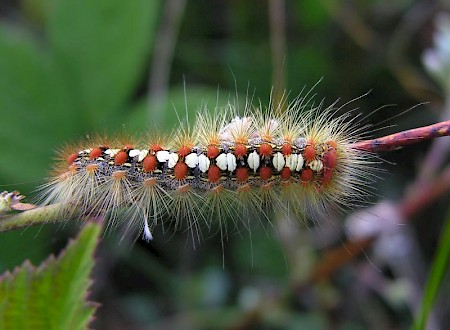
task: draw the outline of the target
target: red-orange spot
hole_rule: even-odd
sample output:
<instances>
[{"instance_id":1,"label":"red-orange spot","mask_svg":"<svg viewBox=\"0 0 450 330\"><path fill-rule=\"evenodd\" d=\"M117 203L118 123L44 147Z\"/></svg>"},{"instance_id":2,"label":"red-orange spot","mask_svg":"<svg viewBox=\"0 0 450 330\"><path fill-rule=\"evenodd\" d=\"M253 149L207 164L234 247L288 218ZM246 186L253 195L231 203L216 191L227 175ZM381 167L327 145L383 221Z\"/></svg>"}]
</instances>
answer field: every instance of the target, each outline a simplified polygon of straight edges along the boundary
<instances>
[{"instance_id":1,"label":"red-orange spot","mask_svg":"<svg viewBox=\"0 0 450 330\"><path fill-rule=\"evenodd\" d=\"M291 144L287 143L284 143L282 147L282 154L285 155L290 155L292 152L292 148Z\"/></svg>"},{"instance_id":2,"label":"red-orange spot","mask_svg":"<svg viewBox=\"0 0 450 330\"><path fill-rule=\"evenodd\" d=\"M68 165L70 165L78 158L78 154L77 153L73 153L67 157L67 161Z\"/></svg>"},{"instance_id":3,"label":"red-orange spot","mask_svg":"<svg viewBox=\"0 0 450 330\"><path fill-rule=\"evenodd\" d=\"M269 167L265 166L260 168L259 175L262 180L267 180L271 178L272 176L272 169Z\"/></svg>"},{"instance_id":4,"label":"red-orange spot","mask_svg":"<svg viewBox=\"0 0 450 330\"><path fill-rule=\"evenodd\" d=\"M280 175L281 179L284 181L286 181L290 179L291 175L291 170L287 167L285 167L281 170Z\"/></svg>"},{"instance_id":5,"label":"red-orange spot","mask_svg":"<svg viewBox=\"0 0 450 330\"><path fill-rule=\"evenodd\" d=\"M149 149L152 153L155 153L159 151L161 151L164 149L158 144L152 144Z\"/></svg>"},{"instance_id":6,"label":"red-orange spot","mask_svg":"<svg viewBox=\"0 0 450 330\"><path fill-rule=\"evenodd\" d=\"M190 152L191 154L191 147L187 146L184 146L180 147L178 151L178 155L181 157L186 157Z\"/></svg>"},{"instance_id":7,"label":"red-orange spot","mask_svg":"<svg viewBox=\"0 0 450 330\"><path fill-rule=\"evenodd\" d=\"M338 142L334 141L331 140L327 142L328 146L333 147L331 148L337 149L337 143Z\"/></svg>"},{"instance_id":8,"label":"red-orange spot","mask_svg":"<svg viewBox=\"0 0 450 330\"><path fill-rule=\"evenodd\" d=\"M102 151L101 149L97 147L98 148L93 148L90 153L89 156L90 159L92 160L97 158L101 156L102 155Z\"/></svg>"},{"instance_id":9,"label":"red-orange spot","mask_svg":"<svg viewBox=\"0 0 450 330\"><path fill-rule=\"evenodd\" d=\"M329 151L325 152L322 158L322 160L325 170L326 168L331 169L335 169L337 157L335 149L330 149Z\"/></svg>"},{"instance_id":10,"label":"red-orange spot","mask_svg":"<svg viewBox=\"0 0 450 330\"><path fill-rule=\"evenodd\" d=\"M175 165L174 170L174 175L177 180L182 180L187 176L188 172L188 166L183 162L179 162Z\"/></svg>"},{"instance_id":11,"label":"red-orange spot","mask_svg":"<svg viewBox=\"0 0 450 330\"><path fill-rule=\"evenodd\" d=\"M151 187L156 185L157 183L157 179L155 178L148 178L150 179L146 179L143 183L145 187L146 186Z\"/></svg>"},{"instance_id":12,"label":"red-orange spot","mask_svg":"<svg viewBox=\"0 0 450 330\"><path fill-rule=\"evenodd\" d=\"M248 179L249 175L248 172L248 168L244 167L240 167L236 169L236 178L238 182L244 182Z\"/></svg>"},{"instance_id":13,"label":"red-orange spot","mask_svg":"<svg viewBox=\"0 0 450 330\"><path fill-rule=\"evenodd\" d=\"M214 183L219 181L220 179L220 169L219 167L215 165L211 165L209 169L208 170L208 179L209 181Z\"/></svg>"},{"instance_id":14,"label":"red-orange spot","mask_svg":"<svg viewBox=\"0 0 450 330\"><path fill-rule=\"evenodd\" d=\"M143 168L145 172L151 172L155 170L158 164L156 156L152 155L148 155L144 158L143 163Z\"/></svg>"},{"instance_id":15,"label":"red-orange spot","mask_svg":"<svg viewBox=\"0 0 450 330\"><path fill-rule=\"evenodd\" d=\"M220 149L215 146L211 145L207 147L207 157L211 159L215 159L220 153Z\"/></svg>"},{"instance_id":16,"label":"red-orange spot","mask_svg":"<svg viewBox=\"0 0 450 330\"><path fill-rule=\"evenodd\" d=\"M115 155L114 162L115 165L123 165L126 161L128 157L128 156L127 152L123 151L120 151Z\"/></svg>"},{"instance_id":17,"label":"red-orange spot","mask_svg":"<svg viewBox=\"0 0 450 330\"><path fill-rule=\"evenodd\" d=\"M129 150L134 149L134 146L131 144L125 144L123 148L125 150Z\"/></svg>"},{"instance_id":18,"label":"red-orange spot","mask_svg":"<svg viewBox=\"0 0 450 330\"><path fill-rule=\"evenodd\" d=\"M272 146L270 144L264 143L262 144L261 144L259 148L259 152L260 156L270 156L272 153Z\"/></svg>"},{"instance_id":19,"label":"red-orange spot","mask_svg":"<svg viewBox=\"0 0 450 330\"><path fill-rule=\"evenodd\" d=\"M316 153L315 149L313 145L308 145L305 147L304 154L304 155L307 161L309 162L315 159Z\"/></svg>"},{"instance_id":20,"label":"red-orange spot","mask_svg":"<svg viewBox=\"0 0 450 330\"><path fill-rule=\"evenodd\" d=\"M308 169L303 170L301 174L301 180L305 182L308 182L312 180L313 178L313 172L310 168L306 168Z\"/></svg>"},{"instance_id":21,"label":"red-orange spot","mask_svg":"<svg viewBox=\"0 0 450 330\"><path fill-rule=\"evenodd\" d=\"M235 156L240 157L242 157L246 155L247 154L247 150L245 145L241 144L237 144L235 147L235 153L234 151Z\"/></svg>"},{"instance_id":22,"label":"red-orange spot","mask_svg":"<svg viewBox=\"0 0 450 330\"><path fill-rule=\"evenodd\" d=\"M327 184L331 181L333 172L333 170L329 168L324 168L322 180L322 184Z\"/></svg>"}]
</instances>

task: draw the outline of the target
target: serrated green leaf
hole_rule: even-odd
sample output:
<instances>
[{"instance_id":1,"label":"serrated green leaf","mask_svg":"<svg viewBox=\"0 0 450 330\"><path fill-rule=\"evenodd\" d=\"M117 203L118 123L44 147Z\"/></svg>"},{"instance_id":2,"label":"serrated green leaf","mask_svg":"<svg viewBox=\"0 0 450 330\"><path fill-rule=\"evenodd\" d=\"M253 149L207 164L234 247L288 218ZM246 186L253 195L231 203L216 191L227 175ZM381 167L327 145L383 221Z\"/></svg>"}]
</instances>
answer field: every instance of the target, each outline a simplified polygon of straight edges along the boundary
<instances>
[{"instance_id":1,"label":"serrated green leaf","mask_svg":"<svg viewBox=\"0 0 450 330\"><path fill-rule=\"evenodd\" d=\"M152 43L159 6L159 1L138 0L134 1L110 0L65 0L56 2L49 20L48 32L52 49L61 66L65 71L66 76L72 84L72 89L78 98L79 107L83 112L86 121L93 126L104 125L115 118L119 109L123 106L139 79L139 73L144 72L143 67L145 61L149 56L149 49Z\"/></svg>"},{"instance_id":2,"label":"serrated green leaf","mask_svg":"<svg viewBox=\"0 0 450 330\"><path fill-rule=\"evenodd\" d=\"M56 258L51 256L37 268L33 267L27 260L21 267L15 269L13 273L6 272L0 279L0 329L86 329L93 316L96 307L94 303L86 301L90 282L89 275L94 265L93 254L101 228L98 224L91 223L85 226L76 240L70 242L67 248Z\"/></svg>"}]
</instances>

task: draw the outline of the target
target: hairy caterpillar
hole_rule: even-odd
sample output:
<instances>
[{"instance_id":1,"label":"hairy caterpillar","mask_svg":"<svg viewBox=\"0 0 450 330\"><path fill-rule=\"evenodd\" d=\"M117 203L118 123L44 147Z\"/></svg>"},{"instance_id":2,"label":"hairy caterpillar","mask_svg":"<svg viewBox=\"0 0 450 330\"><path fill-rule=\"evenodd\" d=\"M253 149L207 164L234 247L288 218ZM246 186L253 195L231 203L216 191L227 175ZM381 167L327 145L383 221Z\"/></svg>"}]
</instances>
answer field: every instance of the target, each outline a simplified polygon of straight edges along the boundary
<instances>
[{"instance_id":1,"label":"hairy caterpillar","mask_svg":"<svg viewBox=\"0 0 450 330\"><path fill-rule=\"evenodd\" d=\"M190 128L183 124L169 136L153 133L142 139L122 138L111 140L104 138L89 139L79 146L65 148L60 154L60 161L48 183L40 187L40 203L44 205L63 203L87 216L108 216L107 227L123 224L127 230L143 232L145 240L152 239L152 226L168 221L176 228L186 226L200 240L202 227L212 228L213 222L218 221L221 232L229 221L235 226L255 216L268 218L269 211L276 208L293 218L305 219L305 215L332 207L351 207L367 197L369 185L374 177L373 161L369 152L352 148L352 144L360 137L362 129L355 128L356 117L350 112L334 118L341 108L334 104L324 109L302 98L298 98L289 104L271 105L265 112L247 105L243 114L239 115L235 106L229 105L213 114L206 111L199 112L194 126Z\"/></svg>"}]
</instances>

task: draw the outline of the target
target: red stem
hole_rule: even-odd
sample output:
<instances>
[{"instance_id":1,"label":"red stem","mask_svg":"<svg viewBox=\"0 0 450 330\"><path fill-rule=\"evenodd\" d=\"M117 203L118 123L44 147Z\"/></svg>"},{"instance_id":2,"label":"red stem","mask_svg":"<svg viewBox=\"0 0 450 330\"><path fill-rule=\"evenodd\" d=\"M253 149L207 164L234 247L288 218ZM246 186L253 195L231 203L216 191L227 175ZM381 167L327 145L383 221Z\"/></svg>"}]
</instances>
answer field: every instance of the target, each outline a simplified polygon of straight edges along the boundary
<instances>
[{"instance_id":1,"label":"red stem","mask_svg":"<svg viewBox=\"0 0 450 330\"><path fill-rule=\"evenodd\" d=\"M450 135L450 120L427 126L408 130L382 137L370 140L365 140L357 142L352 145L352 148L374 152L390 150L398 148L407 145L416 143L421 141Z\"/></svg>"}]
</instances>

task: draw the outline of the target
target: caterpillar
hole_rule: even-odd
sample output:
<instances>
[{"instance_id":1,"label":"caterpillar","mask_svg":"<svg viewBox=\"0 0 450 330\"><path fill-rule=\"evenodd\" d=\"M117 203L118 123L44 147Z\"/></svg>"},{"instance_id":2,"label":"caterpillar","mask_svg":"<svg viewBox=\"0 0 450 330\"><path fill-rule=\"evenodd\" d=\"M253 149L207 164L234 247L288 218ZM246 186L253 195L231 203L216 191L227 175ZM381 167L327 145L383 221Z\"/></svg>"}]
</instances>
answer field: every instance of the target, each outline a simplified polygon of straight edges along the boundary
<instances>
[{"instance_id":1,"label":"caterpillar","mask_svg":"<svg viewBox=\"0 0 450 330\"><path fill-rule=\"evenodd\" d=\"M269 213L275 210L302 221L315 212L322 212L332 208L345 208L353 206L370 195L369 188L376 175L373 169L373 156L368 152L351 147L360 138L364 127L357 127L357 116L350 112L335 116L342 108L335 103L325 108L320 104L316 106L308 100L299 97L289 104L271 105L265 110L247 105L241 115L236 106L231 104L212 112L204 109L197 114L195 124L191 127L184 123L170 135L153 132L140 139L129 137L110 139L103 137L90 138L78 145L64 148L59 152L59 160L49 181L39 188L39 204L46 205L61 203L67 206L62 217L70 217L75 210L88 217L107 217L106 227L125 226L126 231L143 233L144 240L152 240L153 226L169 224L177 229L184 227L190 230L195 239L201 240L203 226L211 231L217 221L222 235L225 235L229 223L235 228L253 218L270 218Z\"/></svg>"}]
</instances>

